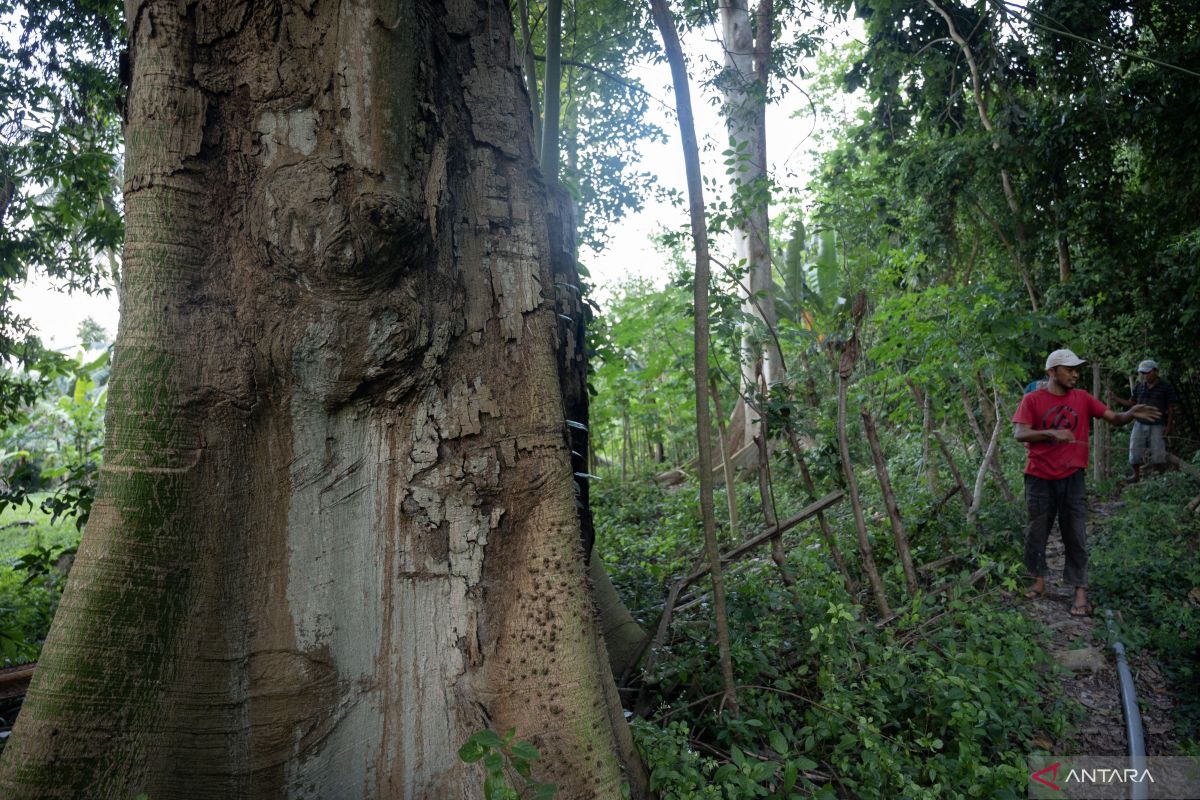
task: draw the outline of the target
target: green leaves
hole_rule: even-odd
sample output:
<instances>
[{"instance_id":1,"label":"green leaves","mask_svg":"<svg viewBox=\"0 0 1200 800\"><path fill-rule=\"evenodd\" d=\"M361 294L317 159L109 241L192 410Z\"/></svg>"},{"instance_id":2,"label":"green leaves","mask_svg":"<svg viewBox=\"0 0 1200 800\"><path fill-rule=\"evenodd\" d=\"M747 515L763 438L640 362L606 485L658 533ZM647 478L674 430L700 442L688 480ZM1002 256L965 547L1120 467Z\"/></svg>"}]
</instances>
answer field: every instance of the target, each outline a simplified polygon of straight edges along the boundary
<instances>
[{"instance_id":1,"label":"green leaves","mask_svg":"<svg viewBox=\"0 0 1200 800\"><path fill-rule=\"evenodd\" d=\"M473 733L458 750L459 759L465 763L480 763L485 771L484 800L518 800L522 798L532 798L536 800L552 800L556 790L555 784L537 782L532 777L532 763L540 759L539 751L529 741L515 741L515 729L510 729L502 735L489 728ZM514 773L516 777L516 786L511 778Z\"/></svg>"}]
</instances>

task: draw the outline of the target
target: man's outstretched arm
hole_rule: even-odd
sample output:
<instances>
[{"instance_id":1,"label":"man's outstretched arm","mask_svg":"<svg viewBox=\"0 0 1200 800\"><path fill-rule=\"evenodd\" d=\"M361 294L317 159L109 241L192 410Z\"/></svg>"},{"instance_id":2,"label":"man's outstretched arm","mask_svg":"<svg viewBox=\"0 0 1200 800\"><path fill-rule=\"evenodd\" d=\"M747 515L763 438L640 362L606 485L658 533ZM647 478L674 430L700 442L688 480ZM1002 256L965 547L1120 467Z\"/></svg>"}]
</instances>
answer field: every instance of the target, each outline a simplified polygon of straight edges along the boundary
<instances>
[{"instance_id":1,"label":"man's outstretched arm","mask_svg":"<svg viewBox=\"0 0 1200 800\"><path fill-rule=\"evenodd\" d=\"M1132 405L1128 411L1117 413L1108 408L1102 418L1114 426L1122 426L1128 424L1136 419L1145 422L1155 422L1162 416L1161 410L1151 405L1143 404Z\"/></svg>"}]
</instances>

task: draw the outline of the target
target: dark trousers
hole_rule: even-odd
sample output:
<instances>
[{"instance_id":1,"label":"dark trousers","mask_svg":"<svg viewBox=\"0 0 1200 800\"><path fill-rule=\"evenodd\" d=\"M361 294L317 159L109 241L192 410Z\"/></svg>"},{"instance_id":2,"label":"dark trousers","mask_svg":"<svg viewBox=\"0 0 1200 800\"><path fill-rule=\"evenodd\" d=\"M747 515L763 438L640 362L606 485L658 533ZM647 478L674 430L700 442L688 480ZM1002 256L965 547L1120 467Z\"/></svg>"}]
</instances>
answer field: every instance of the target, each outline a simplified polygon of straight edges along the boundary
<instances>
[{"instance_id":1,"label":"dark trousers","mask_svg":"<svg viewBox=\"0 0 1200 800\"><path fill-rule=\"evenodd\" d=\"M1025 490L1028 518L1025 534L1024 564L1034 577L1047 576L1046 545L1054 520L1058 519L1066 554L1063 581L1067 586L1086 586L1088 557L1086 528L1087 508L1083 471L1082 469L1063 479L1053 481L1025 474Z\"/></svg>"}]
</instances>

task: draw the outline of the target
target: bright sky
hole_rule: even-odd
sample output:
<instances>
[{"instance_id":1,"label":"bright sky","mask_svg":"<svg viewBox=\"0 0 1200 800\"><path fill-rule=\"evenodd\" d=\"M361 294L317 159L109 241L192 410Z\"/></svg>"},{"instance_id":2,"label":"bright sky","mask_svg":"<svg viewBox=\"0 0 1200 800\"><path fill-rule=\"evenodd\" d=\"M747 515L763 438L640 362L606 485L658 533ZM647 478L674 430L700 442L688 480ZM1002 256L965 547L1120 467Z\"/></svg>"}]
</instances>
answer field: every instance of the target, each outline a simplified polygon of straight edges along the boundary
<instances>
[{"instance_id":1,"label":"bright sky","mask_svg":"<svg viewBox=\"0 0 1200 800\"><path fill-rule=\"evenodd\" d=\"M77 333L80 323L90 316L107 331L110 341L115 337L118 318L116 290L110 292L108 297L87 295L81 292L70 294L56 290L49 279L39 278L27 283L17 291L17 299L13 304L17 314L31 319L44 345L59 350L72 348L79 344Z\"/></svg>"},{"instance_id":2,"label":"bright sky","mask_svg":"<svg viewBox=\"0 0 1200 800\"><path fill-rule=\"evenodd\" d=\"M688 210L649 198L643 211L622 221L601 253L582 247L580 259L590 272L603 304L617 284L631 277L646 277L661 285L668 278L669 265L665 256L657 252L649 236L664 229L685 229L689 223ZM792 88L781 101L767 106L767 142L769 169L777 182L798 191L804 189L815 166L813 152L817 145L815 131L828 127L829 120L815 120L806 95ZM663 187L673 189L686 199L686 176L669 67L665 64L644 66L637 75L658 102L650 103L650 118L669 135L666 143L643 143L640 166L655 173ZM727 148L728 136L712 91L704 89L697 80L706 67L702 62L721 59L718 29L691 32L681 42L693 60L690 93L701 151L703 174L725 180L725 170L720 153ZM862 37L860 20L852 19L830 39L840 42ZM718 198L706 188L705 201L710 204ZM804 65L811 72L813 63Z\"/></svg>"},{"instance_id":3,"label":"bright sky","mask_svg":"<svg viewBox=\"0 0 1200 800\"><path fill-rule=\"evenodd\" d=\"M688 225L687 206L676 208L651 198L642 212L626 218L615 228L609 245L599 254L586 249L580 255L603 302L615 285L632 276L645 276L660 284L669 276L666 257L656 252L649 236L663 228L678 229ZM46 278L32 280L17 292L16 312L31 319L46 345L58 349L75 346L79 324L89 316L115 337L118 317L116 291L107 297L59 293ZM768 106L767 126L769 166L778 182L802 190L813 167L812 151L817 144L812 134L820 121L815 121L803 94L793 89L781 103ZM651 102L650 116L668 135L667 143L644 143L640 168L654 171L662 185L686 196L685 170L667 64L643 66L640 76L645 86L659 102ZM727 136L716 105L695 79L691 87L693 109L702 150L702 167L706 175L724 178L720 152L726 148ZM720 53L715 29L693 32L682 43L690 54L716 59ZM854 19L836 39L844 41L861 29ZM701 59L696 56L693 71L702 72ZM705 193L708 203L716 199L711 193Z\"/></svg>"}]
</instances>

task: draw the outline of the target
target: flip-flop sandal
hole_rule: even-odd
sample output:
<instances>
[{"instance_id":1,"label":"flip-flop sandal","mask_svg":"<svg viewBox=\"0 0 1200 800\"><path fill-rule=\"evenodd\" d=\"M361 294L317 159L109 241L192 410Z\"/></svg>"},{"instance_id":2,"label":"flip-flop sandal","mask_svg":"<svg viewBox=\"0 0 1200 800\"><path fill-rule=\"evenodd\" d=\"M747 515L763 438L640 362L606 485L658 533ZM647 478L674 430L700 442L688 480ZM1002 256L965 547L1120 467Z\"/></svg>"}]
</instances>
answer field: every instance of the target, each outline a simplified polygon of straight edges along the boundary
<instances>
[{"instance_id":1,"label":"flip-flop sandal","mask_svg":"<svg viewBox=\"0 0 1200 800\"><path fill-rule=\"evenodd\" d=\"M1081 605L1073 605L1068 613L1074 617L1081 618L1090 617L1093 612L1093 607L1089 602Z\"/></svg>"},{"instance_id":2,"label":"flip-flop sandal","mask_svg":"<svg viewBox=\"0 0 1200 800\"><path fill-rule=\"evenodd\" d=\"M1028 600L1032 600L1044 597L1045 595L1045 591L1044 589L1040 591L1032 589L1030 589L1024 593L1024 598Z\"/></svg>"}]
</instances>

